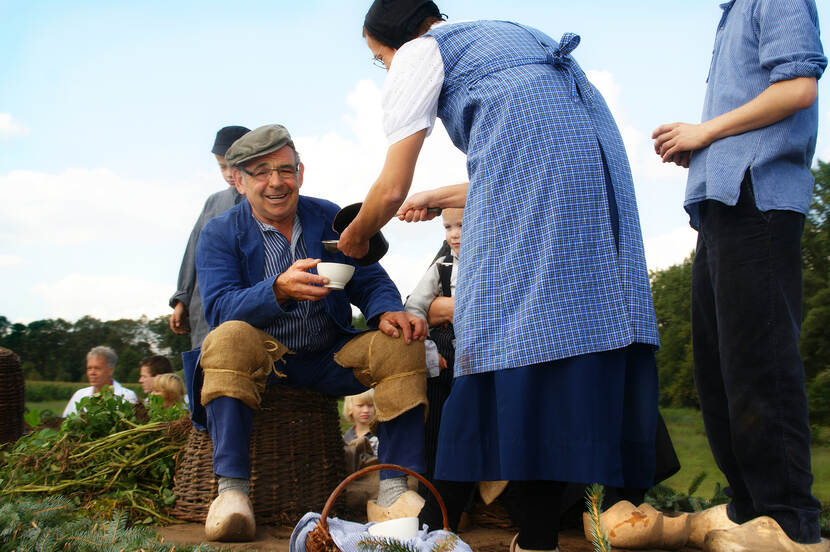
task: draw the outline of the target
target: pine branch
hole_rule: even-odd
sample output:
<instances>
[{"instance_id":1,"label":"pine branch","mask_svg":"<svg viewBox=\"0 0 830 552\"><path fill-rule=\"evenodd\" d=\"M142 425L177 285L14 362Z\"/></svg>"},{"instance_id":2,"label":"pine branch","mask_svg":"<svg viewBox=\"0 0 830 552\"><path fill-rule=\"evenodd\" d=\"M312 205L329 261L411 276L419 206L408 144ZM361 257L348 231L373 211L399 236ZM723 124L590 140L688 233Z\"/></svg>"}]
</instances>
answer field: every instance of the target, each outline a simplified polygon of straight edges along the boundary
<instances>
[{"instance_id":1,"label":"pine branch","mask_svg":"<svg viewBox=\"0 0 830 552\"><path fill-rule=\"evenodd\" d=\"M586 504L591 521L591 532L592 540L595 552L611 552L611 547L606 534L601 523L601 506L604 495L604 489L602 485L597 484L593 484L587 488L586 500Z\"/></svg>"}]
</instances>

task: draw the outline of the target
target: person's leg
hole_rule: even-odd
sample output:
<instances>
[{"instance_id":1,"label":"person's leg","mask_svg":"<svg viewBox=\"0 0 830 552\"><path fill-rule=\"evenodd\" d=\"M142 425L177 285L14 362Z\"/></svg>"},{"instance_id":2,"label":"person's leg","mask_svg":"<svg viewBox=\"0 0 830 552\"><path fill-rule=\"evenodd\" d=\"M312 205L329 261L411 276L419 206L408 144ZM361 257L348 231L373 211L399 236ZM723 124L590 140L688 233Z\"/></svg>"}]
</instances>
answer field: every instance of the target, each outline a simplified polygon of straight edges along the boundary
<instances>
[{"instance_id":1,"label":"person's leg","mask_svg":"<svg viewBox=\"0 0 830 552\"><path fill-rule=\"evenodd\" d=\"M241 401L231 397L220 397L210 402L206 407L208 418L208 429L213 445L213 459L214 473L220 477L247 479L250 477L250 463L249 450L253 416L253 411Z\"/></svg>"},{"instance_id":2,"label":"person's leg","mask_svg":"<svg viewBox=\"0 0 830 552\"><path fill-rule=\"evenodd\" d=\"M559 519L561 498L565 488L565 483L551 481L511 481L505 490L501 498L512 520L519 528L517 544L524 550L555 550L558 545Z\"/></svg>"},{"instance_id":3,"label":"person's leg","mask_svg":"<svg viewBox=\"0 0 830 552\"><path fill-rule=\"evenodd\" d=\"M379 442L378 458L381 463L394 463L423 474L425 469L424 454L424 409L426 405L426 367L423 343L417 341L407 344L400 338L393 338L378 331L362 333L351 339L340 348L333 357L333 362L341 367L351 368L354 378L362 384L375 390L374 398ZM387 508L397 501L407 490L405 475L399 472L383 470L380 474L380 484L377 505L381 508Z\"/></svg>"},{"instance_id":4,"label":"person's leg","mask_svg":"<svg viewBox=\"0 0 830 552\"><path fill-rule=\"evenodd\" d=\"M729 480L734 498L729 508L729 517L740 524L758 515L770 515L794 541L806 543L819 541L818 514L821 507L810 491L812 480L804 375L798 348L801 312L801 273L800 242L804 217L789 211L759 212L755 204L749 177L743 183L738 204L732 208L712 201L701 212L701 231L706 242L712 298L716 330L723 394L718 392L716 378L709 377L701 390L701 408L705 409L704 420L719 465ZM699 365L705 357L696 360L696 374L711 371ZM694 332L695 338L707 330L698 328ZM711 404L725 399L725 407ZM696 343L694 352L705 354Z\"/></svg>"},{"instance_id":5,"label":"person's leg","mask_svg":"<svg viewBox=\"0 0 830 552\"><path fill-rule=\"evenodd\" d=\"M718 267L718 259L710 259L709 240L714 238L709 236L709 208L718 206L707 200L700 205L701 222L692 269L691 311L694 376L707 438L716 463L727 479L729 486L726 491L731 498L732 517L734 521L751 519L757 515L752 506L752 502L733 450L728 400L722 374L718 325L718 317L712 273ZM711 228L713 234L717 228Z\"/></svg>"}]
</instances>

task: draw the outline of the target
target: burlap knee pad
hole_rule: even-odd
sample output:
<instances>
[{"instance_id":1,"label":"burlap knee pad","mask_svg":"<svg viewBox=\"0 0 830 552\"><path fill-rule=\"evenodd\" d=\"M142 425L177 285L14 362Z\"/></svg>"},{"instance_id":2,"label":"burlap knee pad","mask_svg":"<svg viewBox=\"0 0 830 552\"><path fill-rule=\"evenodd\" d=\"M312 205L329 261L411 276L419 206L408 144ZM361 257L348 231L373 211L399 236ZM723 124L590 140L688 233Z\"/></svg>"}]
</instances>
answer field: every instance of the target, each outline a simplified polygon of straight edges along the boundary
<instances>
[{"instance_id":1,"label":"burlap knee pad","mask_svg":"<svg viewBox=\"0 0 830 552\"><path fill-rule=\"evenodd\" d=\"M239 321L229 321L222 324L209 333L203 342L200 362L200 366L205 375L201 393L201 404L206 405L211 401L221 396L233 397L242 401L252 409L257 409L261 400L260 395L264 390L266 381L276 362L288 351L286 347L271 336L245 322Z\"/></svg>"},{"instance_id":2,"label":"burlap knee pad","mask_svg":"<svg viewBox=\"0 0 830 552\"><path fill-rule=\"evenodd\" d=\"M334 361L344 367L352 368L355 376L362 384L375 389L374 402L377 422L385 422L421 404L425 406L424 413L426 417L426 379L425 350L422 342L414 341L408 346L403 339L390 337L379 331L365 332L351 340L335 354Z\"/></svg>"}]
</instances>

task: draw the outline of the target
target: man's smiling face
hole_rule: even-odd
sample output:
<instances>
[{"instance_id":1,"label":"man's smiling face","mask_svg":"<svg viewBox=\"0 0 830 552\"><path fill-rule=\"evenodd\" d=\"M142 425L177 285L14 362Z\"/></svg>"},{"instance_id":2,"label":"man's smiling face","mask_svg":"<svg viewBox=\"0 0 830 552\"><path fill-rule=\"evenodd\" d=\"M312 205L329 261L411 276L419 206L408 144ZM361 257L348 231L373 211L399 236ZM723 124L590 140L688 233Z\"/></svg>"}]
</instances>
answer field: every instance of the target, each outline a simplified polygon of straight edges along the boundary
<instances>
[{"instance_id":1,"label":"man's smiling face","mask_svg":"<svg viewBox=\"0 0 830 552\"><path fill-rule=\"evenodd\" d=\"M297 163L294 150L289 146L285 146L276 151L255 159L245 164L242 170L234 170L234 177L241 186L241 191L248 199L254 216L259 220L276 228L287 225L292 226L297 207L304 168L301 163Z\"/></svg>"}]
</instances>

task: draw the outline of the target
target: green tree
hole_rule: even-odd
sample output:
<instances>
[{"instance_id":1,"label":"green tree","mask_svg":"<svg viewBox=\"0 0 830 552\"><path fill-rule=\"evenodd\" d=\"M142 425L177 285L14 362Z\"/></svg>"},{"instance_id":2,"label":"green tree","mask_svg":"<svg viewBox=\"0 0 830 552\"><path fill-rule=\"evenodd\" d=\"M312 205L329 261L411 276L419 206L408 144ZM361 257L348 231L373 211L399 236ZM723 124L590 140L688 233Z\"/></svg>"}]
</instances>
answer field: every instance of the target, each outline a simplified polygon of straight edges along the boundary
<instances>
[{"instance_id":1,"label":"green tree","mask_svg":"<svg viewBox=\"0 0 830 552\"><path fill-rule=\"evenodd\" d=\"M819 161L818 168L813 171L815 179L815 190L810 210L806 218L802 246L804 282L804 307L800 348L803 358L807 379L812 378L821 372L830 368L830 291L830 165ZM823 400L830 401L830 396L826 396Z\"/></svg>"},{"instance_id":2,"label":"green tree","mask_svg":"<svg viewBox=\"0 0 830 552\"><path fill-rule=\"evenodd\" d=\"M691 347L691 300L690 296L693 253L680 264L651 273L651 285L661 344L656 356L660 385L660 402L662 406L698 406L697 394L693 382L693 371Z\"/></svg>"}]
</instances>

